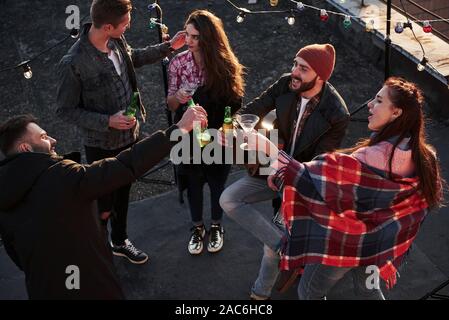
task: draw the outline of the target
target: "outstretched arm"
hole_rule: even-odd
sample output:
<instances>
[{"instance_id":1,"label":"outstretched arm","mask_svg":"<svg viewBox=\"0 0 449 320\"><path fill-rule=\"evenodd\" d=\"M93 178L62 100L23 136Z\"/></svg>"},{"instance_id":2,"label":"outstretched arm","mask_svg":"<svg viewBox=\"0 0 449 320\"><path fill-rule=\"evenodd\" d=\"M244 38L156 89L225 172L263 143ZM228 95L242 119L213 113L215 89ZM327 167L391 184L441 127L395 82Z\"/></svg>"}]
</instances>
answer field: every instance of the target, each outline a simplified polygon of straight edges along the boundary
<instances>
[{"instance_id":1,"label":"outstretched arm","mask_svg":"<svg viewBox=\"0 0 449 320\"><path fill-rule=\"evenodd\" d=\"M79 190L86 198L95 199L116 189L124 185L131 183L161 161L164 157L168 155L172 147L178 141L171 141L170 136L174 130L179 129L184 136L192 130L194 120L207 124L207 115L202 107L198 107L189 108L177 124L164 131L159 131L135 144L115 157L97 161L88 166L74 164L72 168L80 176Z\"/></svg>"},{"instance_id":2,"label":"outstretched arm","mask_svg":"<svg viewBox=\"0 0 449 320\"><path fill-rule=\"evenodd\" d=\"M171 40L155 45L140 49L131 49L131 57L135 68L138 68L147 64L151 64L156 62L169 55L173 51L177 50L182 47L185 43L185 31L179 31Z\"/></svg>"}]
</instances>

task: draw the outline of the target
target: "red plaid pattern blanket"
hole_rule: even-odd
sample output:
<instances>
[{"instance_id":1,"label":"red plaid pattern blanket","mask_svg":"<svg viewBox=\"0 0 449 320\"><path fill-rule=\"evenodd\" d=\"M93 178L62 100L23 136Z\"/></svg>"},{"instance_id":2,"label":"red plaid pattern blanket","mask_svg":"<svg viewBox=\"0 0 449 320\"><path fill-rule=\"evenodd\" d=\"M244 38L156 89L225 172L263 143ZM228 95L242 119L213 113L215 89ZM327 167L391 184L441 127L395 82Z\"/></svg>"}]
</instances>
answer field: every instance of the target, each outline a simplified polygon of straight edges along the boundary
<instances>
[{"instance_id":1,"label":"red plaid pattern blanket","mask_svg":"<svg viewBox=\"0 0 449 320\"><path fill-rule=\"evenodd\" d=\"M299 268L307 264L321 264L340 267L350 267L374 265L379 267L381 277L390 289L395 284L397 268L416 236L419 228L427 213L427 202L417 187L419 179L395 177L394 181L387 179L387 173L367 166L351 156L339 153L320 155L311 162L300 163L291 159L283 172L284 198L282 209L287 231L283 242L280 268L286 270Z\"/></svg>"}]
</instances>

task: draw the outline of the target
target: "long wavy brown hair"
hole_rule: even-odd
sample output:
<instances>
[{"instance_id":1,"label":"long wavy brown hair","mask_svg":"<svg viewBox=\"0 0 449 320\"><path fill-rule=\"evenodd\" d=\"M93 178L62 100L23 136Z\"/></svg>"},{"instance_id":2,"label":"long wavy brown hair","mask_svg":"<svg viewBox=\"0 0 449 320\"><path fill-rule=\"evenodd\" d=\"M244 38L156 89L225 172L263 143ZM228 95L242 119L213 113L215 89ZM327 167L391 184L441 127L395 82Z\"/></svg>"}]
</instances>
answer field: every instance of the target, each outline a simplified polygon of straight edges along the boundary
<instances>
[{"instance_id":1,"label":"long wavy brown hair","mask_svg":"<svg viewBox=\"0 0 449 320\"><path fill-rule=\"evenodd\" d=\"M203 58L206 75L205 89L216 99L223 98L231 100L237 100L244 96L244 81L243 77L244 71L244 67L240 64L238 59L233 52L223 26L222 20L207 10L195 10L189 16L184 26L191 24L199 31L199 46Z\"/></svg>"},{"instance_id":2,"label":"long wavy brown hair","mask_svg":"<svg viewBox=\"0 0 449 320\"><path fill-rule=\"evenodd\" d=\"M405 137L410 137L409 143L412 153L412 159L416 168L416 174L419 179L419 183L418 187L422 192L430 208L441 206L443 199L443 186L446 184L441 176L441 172L434 148L426 142L425 128L423 111L424 99L422 92L417 85L402 78L394 77L390 77L383 83L387 88L389 98L395 107L402 109L402 115L387 125L369 139L365 139L361 141L353 148L344 151L353 152L362 147L371 146L383 141L397 137L389 157L389 174L391 178L393 156L396 147Z\"/></svg>"}]
</instances>

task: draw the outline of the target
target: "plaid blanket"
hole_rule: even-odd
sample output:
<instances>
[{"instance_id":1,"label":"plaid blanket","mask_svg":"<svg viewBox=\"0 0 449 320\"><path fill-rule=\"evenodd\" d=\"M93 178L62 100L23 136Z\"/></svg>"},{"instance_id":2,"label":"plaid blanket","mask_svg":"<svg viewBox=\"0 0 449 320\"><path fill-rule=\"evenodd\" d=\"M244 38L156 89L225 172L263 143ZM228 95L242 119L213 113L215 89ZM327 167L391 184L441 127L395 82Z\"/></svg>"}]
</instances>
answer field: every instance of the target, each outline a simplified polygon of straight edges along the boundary
<instances>
[{"instance_id":1,"label":"plaid blanket","mask_svg":"<svg viewBox=\"0 0 449 320\"><path fill-rule=\"evenodd\" d=\"M367 166L351 156L339 153L320 155L310 162L302 163L291 160L282 174L284 185L283 217L287 228L286 235L283 241L280 268L286 270L299 268L307 264L321 264L340 267L350 267L374 265L379 267L381 277L390 289L396 282L396 272L398 267L416 236L419 228L427 213L428 206L424 197L417 188L418 178L408 178L394 177L394 181L387 179L387 173Z\"/></svg>"}]
</instances>

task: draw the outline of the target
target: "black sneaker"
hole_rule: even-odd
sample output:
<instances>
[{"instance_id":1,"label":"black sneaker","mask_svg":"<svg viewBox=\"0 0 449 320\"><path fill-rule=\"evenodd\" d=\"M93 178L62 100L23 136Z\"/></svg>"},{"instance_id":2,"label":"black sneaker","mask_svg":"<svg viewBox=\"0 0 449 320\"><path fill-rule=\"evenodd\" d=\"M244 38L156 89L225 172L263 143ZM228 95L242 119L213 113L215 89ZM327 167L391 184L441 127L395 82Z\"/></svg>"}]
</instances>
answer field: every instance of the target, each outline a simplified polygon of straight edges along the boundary
<instances>
[{"instance_id":1,"label":"black sneaker","mask_svg":"<svg viewBox=\"0 0 449 320\"><path fill-rule=\"evenodd\" d=\"M112 250L113 254L117 256L121 256L127 258L131 263L136 264L141 264L145 263L148 259L148 255L143 252L135 247L128 239L126 239L123 245L118 246L111 243Z\"/></svg>"},{"instance_id":2,"label":"black sneaker","mask_svg":"<svg viewBox=\"0 0 449 320\"><path fill-rule=\"evenodd\" d=\"M224 236L223 238L224 231L223 227L219 224L211 224L209 235L208 251L212 253L218 252L222 249L224 241Z\"/></svg>"},{"instance_id":3,"label":"black sneaker","mask_svg":"<svg viewBox=\"0 0 449 320\"><path fill-rule=\"evenodd\" d=\"M191 235L190 240L188 246L188 250L190 254L195 255L200 254L203 250L203 239L205 235L205 229L204 224L200 226L193 227L189 230L191 230Z\"/></svg>"}]
</instances>

